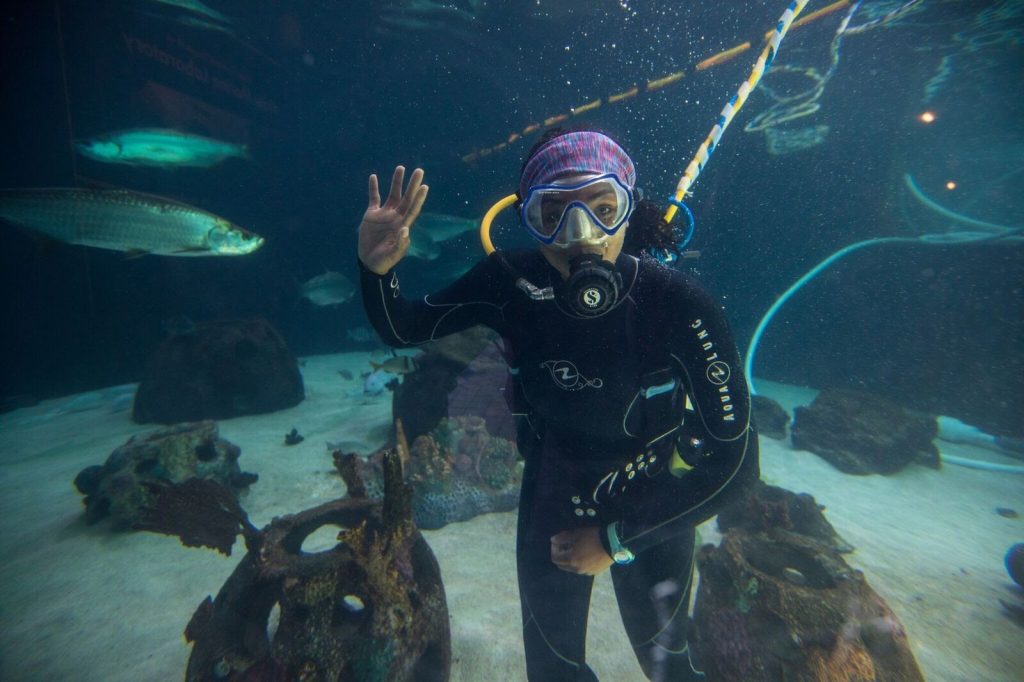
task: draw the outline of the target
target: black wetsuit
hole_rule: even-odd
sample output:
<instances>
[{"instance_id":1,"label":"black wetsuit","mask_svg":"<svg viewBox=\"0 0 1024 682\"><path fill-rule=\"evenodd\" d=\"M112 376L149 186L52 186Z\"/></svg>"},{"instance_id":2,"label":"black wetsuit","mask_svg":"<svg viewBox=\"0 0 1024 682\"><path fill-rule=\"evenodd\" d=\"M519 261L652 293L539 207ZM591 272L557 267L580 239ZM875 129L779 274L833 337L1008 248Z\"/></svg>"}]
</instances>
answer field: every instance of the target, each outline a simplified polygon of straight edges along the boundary
<instances>
[{"instance_id":1,"label":"black wetsuit","mask_svg":"<svg viewBox=\"0 0 1024 682\"><path fill-rule=\"evenodd\" d=\"M575 317L556 300L530 297L522 279L541 289L557 284L559 276L538 251L516 251L487 257L448 288L415 302L401 297L396 274L377 275L361 267L363 301L371 323L387 344L410 347L481 323L504 337L517 398L513 409L521 416L519 447L526 461L519 508L517 555L528 674L532 681L596 679L585 663L585 642L592 578L563 571L550 561L550 536L567 529L598 525L607 551L606 525L613 523L622 544L637 556L631 564L612 565L611 572L621 616L642 668L651 680L693 679L686 647L687 610L692 570L694 529L758 477L757 439L750 425L749 397L738 354L721 309L694 279L649 260L621 254L615 266L624 281L618 305L594 320ZM687 393L693 409L683 410Z\"/></svg>"}]
</instances>

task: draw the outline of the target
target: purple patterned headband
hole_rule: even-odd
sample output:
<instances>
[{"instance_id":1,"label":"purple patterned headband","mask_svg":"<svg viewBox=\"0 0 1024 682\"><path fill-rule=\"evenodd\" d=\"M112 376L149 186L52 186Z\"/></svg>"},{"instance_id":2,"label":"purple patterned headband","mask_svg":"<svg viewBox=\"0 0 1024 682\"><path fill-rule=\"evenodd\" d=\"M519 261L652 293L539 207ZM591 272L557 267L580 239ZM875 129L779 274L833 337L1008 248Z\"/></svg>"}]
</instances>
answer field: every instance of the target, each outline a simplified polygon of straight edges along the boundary
<instances>
[{"instance_id":1,"label":"purple patterned headband","mask_svg":"<svg viewBox=\"0 0 1024 682\"><path fill-rule=\"evenodd\" d=\"M538 150L525 166L520 180L519 193L520 198L525 198L530 188L542 184L548 184L560 177L585 173L614 174L630 189L635 188L636 174L634 164L626 153L615 141L603 134L591 131L570 132L553 138Z\"/></svg>"}]
</instances>

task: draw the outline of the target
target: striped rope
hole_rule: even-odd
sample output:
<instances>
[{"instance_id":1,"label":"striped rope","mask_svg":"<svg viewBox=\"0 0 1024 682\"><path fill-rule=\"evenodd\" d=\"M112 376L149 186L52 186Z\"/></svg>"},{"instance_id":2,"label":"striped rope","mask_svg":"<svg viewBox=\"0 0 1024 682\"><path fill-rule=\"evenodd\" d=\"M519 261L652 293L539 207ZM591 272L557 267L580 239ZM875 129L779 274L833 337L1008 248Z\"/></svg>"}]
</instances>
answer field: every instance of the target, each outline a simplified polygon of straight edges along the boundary
<instances>
[{"instance_id":1,"label":"striped rope","mask_svg":"<svg viewBox=\"0 0 1024 682\"><path fill-rule=\"evenodd\" d=\"M716 147L722 135L775 58L778 48L791 25L809 0L793 0L780 18L772 35L755 64L748 79L742 83L736 93L721 111L718 120L700 147L682 175L677 186L673 201L667 209L664 217L666 222L671 222L678 209L678 203L683 201Z\"/></svg>"}]
</instances>

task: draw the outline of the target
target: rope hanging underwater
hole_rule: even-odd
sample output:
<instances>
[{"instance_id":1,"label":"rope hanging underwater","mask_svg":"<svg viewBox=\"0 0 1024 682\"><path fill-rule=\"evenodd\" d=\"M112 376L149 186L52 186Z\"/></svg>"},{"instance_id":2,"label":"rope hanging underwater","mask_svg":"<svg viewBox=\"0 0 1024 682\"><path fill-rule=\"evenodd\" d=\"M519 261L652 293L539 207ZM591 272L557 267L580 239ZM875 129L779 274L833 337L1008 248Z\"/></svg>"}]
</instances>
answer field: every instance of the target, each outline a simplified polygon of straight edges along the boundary
<instances>
[{"instance_id":1,"label":"rope hanging underwater","mask_svg":"<svg viewBox=\"0 0 1024 682\"><path fill-rule=\"evenodd\" d=\"M720 112L719 118L687 167L679 181L674 197L664 215L665 222L670 223L675 216L679 206L686 196L713 152L725 130L731 122L776 56L778 47L793 22L806 5L808 0L793 0L781 16L771 37L754 66L748 79L741 85L736 93Z\"/></svg>"},{"instance_id":2,"label":"rope hanging underwater","mask_svg":"<svg viewBox=\"0 0 1024 682\"><path fill-rule=\"evenodd\" d=\"M687 227L679 249L684 249L694 235L694 223L692 214L683 202L689 189L705 165L724 131L772 62L783 37L809 0L793 0L780 18L767 44L756 62L750 75L723 109L717 122L695 155L680 180L674 197L669 199L670 205L664 216L666 223L670 223L681 206L687 215ZM497 214L517 202L517 196L513 194L501 199L487 211L480 224L480 238L484 250L488 255L495 250L490 234L491 225Z\"/></svg>"}]
</instances>

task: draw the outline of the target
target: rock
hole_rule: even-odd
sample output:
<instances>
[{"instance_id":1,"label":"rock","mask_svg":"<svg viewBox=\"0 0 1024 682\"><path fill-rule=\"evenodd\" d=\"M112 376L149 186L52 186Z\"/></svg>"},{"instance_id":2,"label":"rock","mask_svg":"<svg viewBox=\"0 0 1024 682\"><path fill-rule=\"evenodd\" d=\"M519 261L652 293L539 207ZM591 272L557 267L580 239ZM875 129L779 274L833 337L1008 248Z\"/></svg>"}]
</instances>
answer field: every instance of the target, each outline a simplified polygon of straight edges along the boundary
<instances>
[{"instance_id":1,"label":"rock","mask_svg":"<svg viewBox=\"0 0 1024 682\"><path fill-rule=\"evenodd\" d=\"M912 415L894 403L867 393L843 389L822 390L810 407L796 407L791 439L795 447L815 453L843 472L861 475L876 473L889 474L900 470L915 460L938 469L940 463L938 451L932 441L937 436L937 426L934 418Z\"/></svg>"},{"instance_id":2,"label":"rock","mask_svg":"<svg viewBox=\"0 0 1024 682\"><path fill-rule=\"evenodd\" d=\"M785 440L790 420L789 415L781 405L772 399L759 395L751 395L751 405L753 412L753 417L757 432L759 436L765 436L779 440Z\"/></svg>"},{"instance_id":3,"label":"rock","mask_svg":"<svg viewBox=\"0 0 1024 682\"><path fill-rule=\"evenodd\" d=\"M1012 546L1008 551L1005 558L1005 562L1008 573L1018 586L1024 587L1024 543L1019 543Z\"/></svg>"},{"instance_id":4,"label":"rock","mask_svg":"<svg viewBox=\"0 0 1024 682\"><path fill-rule=\"evenodd\" d=\"M477 415L485 420L488 430L492 435L512 440L516 439L516 425L510 410L505 390L510 389L508 367L500 349L494 344L489 344L457 377L457 384L448 397L448 417Z\"/></svg>"},{"instance_id":5,"label":"rock","mask_svg":"<svg viewBox=\"0 0 1024 682\"><path fill-rule=\"evenodd\" d=\"M139 386L134 405L133 418L138 423L173 423L206 419L224 419L243 415L267 413L296 405L304 399L303 381L296 361L281 336L266 320L258 319L219 321L197 324L192 332L168 337L161 343L150 362L147 374Z\"/></svg>"},{"instance_id":6,"label":"rock","mask_svg":"<svg viewBox=\"0 0 1024 682\"><path fill-rule=\"evenodd\" d=\"M456 376L465 367L453 365L448 359L425 353L419 357L417 369L404 375L401 384L394 386L392 401L392 412L395 419L399 419L405 424L410 441L421 435L428 433L437 426L439 422L448 416L448 394L456 385Z\"/></svg>"},{"instance_id":7,"label":"rock","mask_svg":"<svg viewBox=\"0 0 1024 682\"><path fill-rule=\"evenodd\" d=\"M76 488L85 496L86 520L90 524L110 515L117 530L131 528L139 521L141 512L151 501L152 493L147 484L161 482L182 483L190 479L210 479L236 493L257 480L257 475L240 471L238 464L240 448L219 437L216 424L211 421L197 423L185 423L134 436L111 453L104 465L87 467L75 479Z\"/></svg>"},{"instance_id":8,"label":"rock","mask_svg":"<svg viewBox=\"0 0 1024 682\"><path fill-rule=\"evenodd\" d=\"M709 682L743 680L747 682L783 680L837 680L864 682L883 680L912 682L924 679L911 652L903 626L884 601L868 585L861 573L849 567L835 550L824 542L785 530L757 533L735 528L726 533L720 546L706 545L699 550L700 581L695 604L696 648Z\"/></svg>"},{"instance_id":9,"label":"rock","mask_svg":"<svg viewBox=\"0 0 1024 682\"><path fill-rule=\"evenodd\" d=\"M481 417L463 416L442 420L432 432L416 438L409 449L408 462L405 467L405 475L413 490L413 518L418 527L424 529L438 529L450 523L464 521L485 513L508 511L517 508L522 471L516 447L510 440L490 435L486 424ZM364 459L360 458L352 462L362 484L366 486L366 495L373 499L382 498L383 458L386 448ZM335 452L336 463L343 453Z\"/></svg>"},{"instance_id":10,"label":"rock","mask_svg":"<svg viewBox=\"0 0 1024 682\"><path fill-rule=\"evenodd\" d=\"M812 496L806 493L797 493L758 481L750 489L745 497L722 509L717 518L718 529L723 533L732 529L741 529L751 533L768 532L778 529L790 531L822 541L842 553L852 552L854 548L841 538L822 513L824 507L818 504Z\"/></svg>"}]
</instances>

